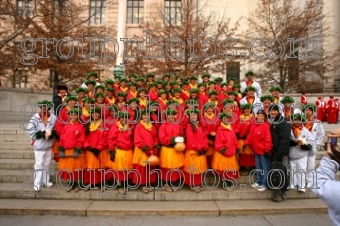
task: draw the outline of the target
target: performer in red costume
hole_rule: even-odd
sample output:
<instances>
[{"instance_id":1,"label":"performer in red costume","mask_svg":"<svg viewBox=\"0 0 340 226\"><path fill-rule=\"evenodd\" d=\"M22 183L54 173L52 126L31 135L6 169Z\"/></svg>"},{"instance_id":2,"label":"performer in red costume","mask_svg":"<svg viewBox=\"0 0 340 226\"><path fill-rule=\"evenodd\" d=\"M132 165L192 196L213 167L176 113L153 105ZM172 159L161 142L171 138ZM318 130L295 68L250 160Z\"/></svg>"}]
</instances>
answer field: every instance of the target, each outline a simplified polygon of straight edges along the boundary
<instances>
[{"instance_id":1,"label":"performer in red costume","mask_svg":"<svg viewBox=\"0 0 340 226\"><path fill-rule=\"evenodd\" d=\"M118 189L120 193L126 193L126 184L129 176L132 176L127 174L127 171L133 169L132 159L133 161L133 143L132 139L133 134L131 129L129 129L128 118L131 116L126 112L118 112L118 120L116 124L110 128L109 135L108 134L109 158L107 163L107 167L116 171L113 177L117 182L119 189Z\"/></svg>"},{"instance_id":2,"label":"performer in red costume","mask_svg":"<svg viewBox=\"0 0 340 226\"><path fill-rule=\"evenodd\" d=\"M203 190L203 187L200 187L202 183L202 175L207 169L207 164L206 155L208 148L208 141L207 136L203 128L199 122L198 118L200 110L195 109L192 113L188 111L188 114L190 118L189 122L186 128L186 149L184 157L185 158L185 162L183 170L184 174L184 183L190 187L195 192L199 192Z\"/></svg>"},{"instance_id":3,"label":"performer in red costume","mask_svg":"<svg viewBox=\"0 0 340 226\"><path fill-rule=\"evenodd\" d=\"M301 105L306 105L307 104L307 100L306 93L302 93L301 98Z\"/></svg>"},{"instance_id":4,"label":"performer in red costume","mask_svg":"<svg viewBox=\"0 0 340 226\"><path fill-rule=\"evenodd\" d=\"M150 119L148 114L146 110L141 111L142 118L135 128L134 133L134 146L135 144L134 152L133 161L132 161L134 169L139 172L139 175L134 173L132 177L132 181L135 185L138 181L141 186L141 190L145 193L148 193L154 190L153 189L149 189L142 187L144 185L156 182L156 174L154 173L150 175L148 173L152 170L156 168L155 166L149 166L147 167L145 162L147 161L149 156L152 154L157 156L160 148L157 131L155 126L151 122L150 124Z\"/></svg>"},{"instance_id":5,"label":"performer in red costume","mask_svg":"<svg viewBox=\"0 0 340 226\"><path fill-rule=\"evenodd\" d=\"M317 107L317 119L322 122L325 121L326 115L326 102L324 101L322 96L319 96L315 103L315 104Z\"/></svg>"},{"instance_id":6,"label":"performer in red costume","mask_svg":"<svg viewBox=\"0 0 340 226\"><path fill-rule=\"evenodd\" d=\"M337 115L339 110L338 109L337 107L336 109L336 104L334 98L334 96L330 96L330 98L327 102L326 109L328 115L327 117L327 121L329 124L332 123L337 124Z\"/></svg>"},{"instance_id":7,"label":"performer in red costume","mask_svg":"<svg viewBox=\"0 0 340 226\"><path fill-rule=\"evenodd\" d=\"M243 104L245 105L241 105L242 113L240 116L240 131L238 137L238 142L240 151L241 150L239 154L239 162L240 166L245 168L241 173L242 176L246 176L249 175L249 168L251 167L255 167L255 158L254 153L251 147L246 147L248 148L243 149L244 142L249 134L251 127L252 124L251 119L254 115L250 113L252 106L253 105L247 104Z\"/></svg>"},{"instance_id":8,"label":"performer in red costume","mask_svg":"<svg viewBox=\"0 0 340 226\"><path fill-rule=\"evenodd\" d=\"M60 136L59 148L59 156L60 158L58 163L59 177L65 180L69 180L69 188L65 191L69 192L74 189L77 193L80 189L79 182L83 177L83 171L85 164L85 156L83 152L83 145L85 141L85 127L79 121L79 116L81 113L81 109L75 108L68 111L67 114L69 115L70 119L69 123L65 125L62 132Z\"/></svg>"},{"instance_id":9,"label":"performer in red costume","mask_svg":"<svg viewBox=\"0 0 340 226\"><path fill-rule=\"evenodd\" d=\"M215 151L212 162L212 168L216 170L220 176L222 180L222 185L224 190L231 191L232 184L231 179L239 179L239 167L237 158L236 154L239 148L237 139L231 125L230 124L232 120L232 114L221 113L219 117L220 117L221 121L220 125L217 130L215 144Z\"/></svg>"},{"instance_id":10,"label":"performer in red costume","mask_svg":"<svg viewBox=\"0 0 340 226\"><path fill-rule=\"evenodd\" d=\"M203 110L205 111L204 115L200 118L200 123L202 124L203 128L207 135L208 141L208 149L206 154L208 166L211 166L212 158L214 154L215 151L214 144L216 136L216 132L218 127L220 123L220 121L218 117L219 112L215 110L215 105L211 103L209 103L205 105Z\"/></svg>"},{"instance_id":11,"label":"performer in red costume","mask_svg":"<svg viewBox=\"0 0 340 226\"><path fill-rule=\"evenodd\" d=\"M84 182L87 186L86 185L85 191L90 190L91 185L99 185L104 178L102 174L98 169L106 169L106 164L103 160L107 154L104 152L107 152L107 140L108 130L104 130L104 124L103 119L101 119L101 107L91 108L90 114L91 112L91 121L85 125L86 131L86 138L84 144L85 150L85 163ZM102 191L104 191L106 187L101 187Z\"/></svg>"},{"instance_id":12,"label":"performer in red costume","mask_svg":"<svg viewBox=\"0 0 340 226\"><path fill-rule=\"evenodd\" d=\"M175 182L181 178L182 174L175 172L170 173L171 170L177 170L181 169L184 165L184 156L183 152L179 152L174 150L174 145L176 144L175 137L184 137L183 129L181 125L175 123L177 111L169 109L164 112L167 118L165 122L160 126L159 133L159 140L161 144L161 148L159 157L160 161L159 165L161 170L161 179L165 182L164 185L166 191L171 192L176 192L179 191L168 183L170 182Z\"/></svg>"}]
</instances>

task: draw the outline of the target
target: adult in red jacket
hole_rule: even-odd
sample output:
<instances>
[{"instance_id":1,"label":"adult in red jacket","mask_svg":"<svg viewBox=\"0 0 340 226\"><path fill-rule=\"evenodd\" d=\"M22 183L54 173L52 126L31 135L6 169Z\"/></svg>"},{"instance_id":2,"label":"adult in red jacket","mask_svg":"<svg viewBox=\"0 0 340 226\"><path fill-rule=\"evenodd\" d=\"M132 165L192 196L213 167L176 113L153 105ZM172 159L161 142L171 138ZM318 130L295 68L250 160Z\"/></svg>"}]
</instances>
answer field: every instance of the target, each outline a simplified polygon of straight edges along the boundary
<instances>
[{"instance_id":1,"label":"adult in red jacket","mask_svg":"<svg viewBox=\"0 0 340 226\"><path fill-rule=\"evenodd\" d=\"M148 165L147 167L146 162L151 154L158 156L158 151L160 148L157 131L155 126L151 123L148 115L146 110L141 110L142 120L135 126L134 135L134 154L132 162L135 170L139 172L139 174L134 173L132 177L132 182L135 184L144 185L148 185L156 181L156 174L154 173L150 175L149 172L157 167ZM153 190L148 189L142 186L141 189L144 193L148 193Z\"/></svg>"},{"instance_id":2,"label":"adult in red jacket","mask_svg":"<svg viewBox=\"0 0 340 226\"><path fill-rule=\"evenodd\" d=\"M84 144L85 150L85 166L86 170L84 174L84 184L89 185L85 188L85 192L86 191L90 190L90 185L100 184L104 177L103 172L98 171L101 169L105 169L105 162L102 160L105 156L105 151L107 148L107 138L108 130L104 130L104 123L102 118L101 120L101 108L97 107L98 108L92 108L90 112L91 116L91 121L86 124L86 138ZM102 187L102 191L106 188Z\"/></svg>"},{"instance_id":3,"label":"adult in red jacket","mask_svg":"<svg viewBox=\"0 0 340 226\"><path fill-rule=\"evenodd\" d=\"M107 167L114 170L113 178L117 181L118 189L120 193L126 193L126 183L129 178L128 177L128 170L132 170L133 166L132 162L133 158L133 150L132 152L133 147L132 136L133 136L132 131L129 127L128 121L129 115L127 112L118 112L118 121L115 125L111 127L108 137L108 142L109 152L108 150L109 157L107 161ZM121 182L125 183L123 186Z\"/></svg>"},{"instance_id":4,"label":"adult in red jacket","mask_svg":"<svg viewBox=\"0 0 340 226\"><path fill-rule=\"evenodd\" d=\"M329 124L332 123L337 124L337 120L338 108L336 106L335 99L334 101L334 96L330 96L330 98L327 102L326 110L328 115L327 117L327 121Z\"/></svg>"},{"instance_id":5,"label":"adult in red jacket","mask_svg":"<svg viewBox=\"0 0 340 226\"><path fill-rule=\"evenodd\" d=\"M161 178L165 183L164 185L167 192L177 191L177 189L171 186L168 182L174 182L180 179L182 175L181 173L173 172L171 174L171 170L178 170L184 166L184 156L183 152L179 152L174 150L174 145L176 144L175 139L177 137L184 137L183 128L180 124L175 124L177 111L169 109L163 113L168 117L165 122L160 126L159 133L159 140L161 144L161 148L159 157L160 161L159 165L161 172Z\"/></svg>"},{"instance_id":6,"label":"adult in red jacket","mask_svg":"<svg viewBox=\"0 0 340 226\"><path fill-rule=\"evenodd\" d=\"M235 179L239 179L239 167L237 158L236 153L238 150L238 142L234 131L230 123L232 123L233 119L231 114L223 113L219 115L221 121L220 125L217 130L215 144L215 152L213 158L211 167L216 170L221 177L222 181L223 188L228 191L232 191L231 187L233 183L236 183Z\"/></svg>"},{"instance_id":7,"label":"adult in red jacket","mask_svg":"<svg viewBox=\"0 0 340 226\"><path fill-rule=\"evenodd\" d=\"M212 159L215 151L214 145L216 136L217 129L220 123L219 117L218 119L219 112L216 111L215 106L214 104L210 103L209 103L205 105L203 109L205 113L201 118L200 116L200 122L203 127L203 128L207 135L208 141L208 149L206 155L208 166L211 166Z\"/></svg>"},{"instance_id":8,"label":"adult in red jacket","mask_svg":"<svg viewBox=\"0 0 340 226\"><path fill-rule=\"evenodd\" d=\"M79 122L79 115L81 114L81 110L75 108L68 111L70 118L70 122L64 126L63 130L60 136L59 148L59 155L60 159L58 163L59 177L65 180L69 180L69 187L66 192L69 192L75 188L75 192L79 191L80 187L77 181L83 178L83 171L85 164L85 156L83 152L83 145L85 141L85 129L84 125Z\"/></svg>"},{"instance_id":9,"label":"adult in red jacket","mask_svg":"<svg viewBox=\"0 0 340 226\"><path fill-rule=\"evenodd\" d=\"M204 189L200 187L202 183L202 175L207 169L207 164L206 155L208 148L208 142L207 135L203 128L200 124L198 118L199 110L195 109L194 113L187 112L190 118L190 122L188 124L186 128L186 149L184 159L185 157L185 162L183 170L184 174L184 183L190 187L195 192L199 192Z\"/></svg>"},{"instance_id":10,"label":"adult in red jacket","mask_svg":"<svg viewBox=\"0 0 340 226\"><path fill-rule=\"evenodd\" d=\"M272 141L270 129L270 125L266 119L266 115L265 111L261 109L257 112L256 121L258 122L253 124L250 132L246 140L245 139L245 144L243 148L246 148L249 144L255 152L256 169L265 171L264 172L258 171L256 173L257 178L255 184L251 184L253 188L257 188L258 191L264 191L268 189L267 178L268 173L270 169L271 150L273 146Z\"/></svg>"}]
</instances>

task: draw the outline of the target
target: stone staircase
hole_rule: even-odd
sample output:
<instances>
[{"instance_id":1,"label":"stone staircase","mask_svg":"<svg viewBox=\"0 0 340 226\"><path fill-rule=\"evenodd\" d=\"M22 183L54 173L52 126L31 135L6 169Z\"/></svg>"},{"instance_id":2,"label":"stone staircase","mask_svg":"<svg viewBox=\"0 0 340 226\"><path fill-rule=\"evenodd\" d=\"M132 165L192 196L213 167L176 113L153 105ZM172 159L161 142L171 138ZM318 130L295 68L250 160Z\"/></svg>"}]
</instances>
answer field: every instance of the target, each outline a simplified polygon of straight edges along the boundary
<instances>
[{"instance_id":1,"label":"stone staircase","mask_svg":"<svg viewBox=\"0 0 340 226\"><path fill-rule=\"evenodd\" d=\"M173 214L181 214L185 213L194 214L205 214L210 215L210 207L202 210L196 208L197 203L212 205L218 208L218 215L228 215L257 212L257 214L272 213L326 212L327 208L315 195L312 191L307 189L306 193L301 193L296 190L292 190L288 192L288 200L283 203L274 203L270 201L271 195L271 191L260 192L251 188L248 176L243 176L237 181L237 185L232 192L225 191L219 187L214 186L214 178L209 176L207 185L213 189L207 189L199 193L195 193L185 186L177 192L169 193L161 189L156 189L152 192L148 194L144 194L138 189L130 189L127 196L121 196L117 189L108 189L105 193L101 192L99 188L88 191L70 192L66 192L66 183L57 179L57 165L53 160L50 168L54 170L54 175L51 175L51 180L55 185L50 188L44 188L36 194L33 190L34 160L34 154L28 138L23 130L18 127L5 128L0 127L0 200L0 214L40 214L44 213L49 214L59 214L72 215L72 210L65 207L70 201L93 207L98 202L103 202L110 207L105 208L100 211L95 211L90 214L97 215L103 215L111 213L118 208L114 203L123 203L124 208L118 211L121 214L128 214L129 211L136 210L137 206L144 202L146 207L155 204L156 206L162 204L168 207ZM48 203L57 205L65 206L57 210L43 211L44 208L50 209ZM318 166L325 151L321 150L317 154L317 160L316 165ZM148 208L140 210L139 214L148 214L153 209L149 210ZM31 200L33 206L37 204L41 205L41 209L27 205L28 200ZM80 215L88 215L88 208L85 208ZM180 213L182 203L189 206ZM162 214L170 214L164 210L154 209ZM73 211L76 216L79 210L75 207ZM12 203L17 203L24 206L19 208ZM340 174L337 174L337 179L340 180ZM46 203L47 207L42 204Z\"/></svg>"}]
</instances>

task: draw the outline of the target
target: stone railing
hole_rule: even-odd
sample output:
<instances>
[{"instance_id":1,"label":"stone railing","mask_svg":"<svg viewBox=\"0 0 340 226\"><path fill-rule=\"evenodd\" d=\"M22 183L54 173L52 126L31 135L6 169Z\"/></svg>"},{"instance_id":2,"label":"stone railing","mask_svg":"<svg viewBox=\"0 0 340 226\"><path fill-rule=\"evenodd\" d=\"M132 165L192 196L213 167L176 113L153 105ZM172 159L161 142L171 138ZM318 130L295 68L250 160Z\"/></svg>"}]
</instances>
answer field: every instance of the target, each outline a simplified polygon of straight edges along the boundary
<instances>
[{"instance_id":1,"label":"stone railing","mask_svg":"<svg viewBox=\"0 0 340 226\"><path fill-rule=\"evenodd\" d=\"M40 91L33 91L29 89L18 89L4 88L0 88L0 121L4 122L9 121L21 121L25 114L24 110L26 104L30 103L31 104L35 104L39 101L44 100L48 100L52 101L52 92ZM337 93L329 93L311 94L307 93L307 101L314 104L318 96L324 96L326 101L328 100L330 95L337 97L340 95ZM300 98L301 94L283 94L282 96L290 95L295 99L296 103L300 103ZM26 118L31 113L31 109L28 105L26 108Z\"/></svg>"}]
</instances>

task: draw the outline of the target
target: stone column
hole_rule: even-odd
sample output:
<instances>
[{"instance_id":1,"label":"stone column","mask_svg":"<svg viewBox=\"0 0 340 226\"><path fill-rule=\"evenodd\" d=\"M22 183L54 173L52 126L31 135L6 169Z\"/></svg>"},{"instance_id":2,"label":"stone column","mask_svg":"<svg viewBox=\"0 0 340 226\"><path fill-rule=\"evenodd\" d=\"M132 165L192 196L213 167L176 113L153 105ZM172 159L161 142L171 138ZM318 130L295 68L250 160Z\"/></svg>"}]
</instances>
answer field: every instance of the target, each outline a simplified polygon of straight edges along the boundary
<instances>
[{"instance_id":1,"label":"stone column","mask_svg":"<svg viewBox=\"0 0 340 226\"><path fill-rule=\"evenodd\" d=\"M116 65L121 65L119 64L123 63L123 59L124 43L121 41L119 40L122 38L126 38L126 26L127 8L127 0L119 0L118 14L117 33L117 41L119 44L119 52L116 59Z\"/></svg>"}]
</instances>

